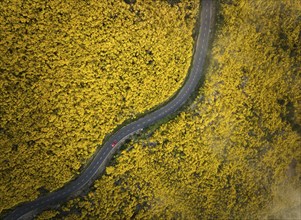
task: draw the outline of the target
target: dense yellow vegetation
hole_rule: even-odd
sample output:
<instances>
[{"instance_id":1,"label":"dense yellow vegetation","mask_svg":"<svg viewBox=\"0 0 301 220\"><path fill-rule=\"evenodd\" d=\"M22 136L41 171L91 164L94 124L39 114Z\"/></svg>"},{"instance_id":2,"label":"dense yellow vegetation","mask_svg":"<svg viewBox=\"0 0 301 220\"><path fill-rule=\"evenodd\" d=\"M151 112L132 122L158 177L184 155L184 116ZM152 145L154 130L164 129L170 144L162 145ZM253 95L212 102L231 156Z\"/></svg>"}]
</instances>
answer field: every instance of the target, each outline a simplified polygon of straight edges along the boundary
<instances>
[{"instance_id":1,"label":"dense yellow vegetation","mask_svg":"<svg viewBox=\"0 0 301 220\"><path fill-rule=\"evenodd\" d=\"M146 111L167 100L183 83L191 60L193 40L192 35L198 5L195 0L186 1L173 7L166 1L141 0L131 5L121 0L53 1L33 1L5 0L0 2L0 153L0 212L22 202L34 199L40 194L60 187L75 176L81 167L103 141L104 137L125 120L134 118L138 114Z\"/></svg>"},{"instance_id":2,"label":"dense yellow vegetation","mask_svg":"<svg viewBox=\"0 0 301 220\"><path fill-rule=\"evenodd\" d=\"M66 219L128 219L134 217L138 219L262 219L272 211L279 198L279 189L289 186L292 192L300 193L301 165L301 120L301 77L300 73L301 53L301 21L300 23L301 7L300 1L285 0L281 1L241 0L225 1L220 2L219 13L219 24L213 46L205 84L195 102L173 120L163 125L151 135L147 132L141 138L135 139L128 145L129 149L123 152L116 160L114 166L107 167L106 174L94 184L94 188L86 197L74 199L63 207L63 211L72 210ZM64 216L57 215L60 219Z\"/></svg>"}]
</instances>

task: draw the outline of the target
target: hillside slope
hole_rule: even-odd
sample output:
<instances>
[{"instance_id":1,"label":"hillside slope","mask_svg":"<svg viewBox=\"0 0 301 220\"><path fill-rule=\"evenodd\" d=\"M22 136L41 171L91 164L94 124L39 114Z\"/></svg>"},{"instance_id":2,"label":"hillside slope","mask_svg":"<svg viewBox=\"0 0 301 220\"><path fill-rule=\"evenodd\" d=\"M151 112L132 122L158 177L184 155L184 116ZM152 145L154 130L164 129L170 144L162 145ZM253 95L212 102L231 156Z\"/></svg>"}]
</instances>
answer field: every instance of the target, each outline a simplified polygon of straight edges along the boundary
<instances>
[{"instance_id":1,"label":"hillside slope","mask_svg":"<svg viewBox=\"0 0 301 220\"><path fill-rule=\"evenodd\" d=\"M62 208L63 212L49 211L42 214L40 218L51 215L67 219L85 219L90 218L113 219L133 218L160 219L260 219L280 215L277 211L292 209L300 203L301 145L301 77L300 73L301 53L301 21L301 6L300 1L225 0L220 2L217 32L212 48L205 84L194 103L178 116L154 131L146 131L144 135L133 140L116 160L114 164L106 169L106 174L95 183L93 189L86 197L73 200ZM295 192L297 197L286 197L292 195L281 192ZM278 204L280 200L289 202L285 204Z\"/></svg>"}]
</instances>

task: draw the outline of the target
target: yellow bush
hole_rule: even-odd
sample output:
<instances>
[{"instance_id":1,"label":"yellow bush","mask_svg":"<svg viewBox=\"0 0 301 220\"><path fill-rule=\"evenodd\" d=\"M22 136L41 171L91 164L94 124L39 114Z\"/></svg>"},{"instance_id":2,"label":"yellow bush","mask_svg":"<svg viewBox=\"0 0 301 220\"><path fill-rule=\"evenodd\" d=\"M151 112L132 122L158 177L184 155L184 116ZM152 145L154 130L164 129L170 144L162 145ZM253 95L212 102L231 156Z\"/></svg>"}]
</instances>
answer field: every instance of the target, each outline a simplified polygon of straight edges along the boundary
<instances>
[{"instance_id":1,"label":"yellow bush","mask_svg":"<svg viewBox=\"0 0 301 220\"><path fill-rule=\"evenodd\" d=\"M164 1L138 1L132 6L121 0L113 0L65 1L55 0L53 1L0 1L0 72L0 153L1 157L0 196L0 211L10 208L21 202L35 199L44 189L49 191L57 189L76 175L79 169L93 153L96 148L113 129L127 119L133 119L138 114L146 111L167 100L181 85L187 73L192 54L192 31L197 8L196 1L184 2L173 7Z\"/></svg>"}]
</instances>

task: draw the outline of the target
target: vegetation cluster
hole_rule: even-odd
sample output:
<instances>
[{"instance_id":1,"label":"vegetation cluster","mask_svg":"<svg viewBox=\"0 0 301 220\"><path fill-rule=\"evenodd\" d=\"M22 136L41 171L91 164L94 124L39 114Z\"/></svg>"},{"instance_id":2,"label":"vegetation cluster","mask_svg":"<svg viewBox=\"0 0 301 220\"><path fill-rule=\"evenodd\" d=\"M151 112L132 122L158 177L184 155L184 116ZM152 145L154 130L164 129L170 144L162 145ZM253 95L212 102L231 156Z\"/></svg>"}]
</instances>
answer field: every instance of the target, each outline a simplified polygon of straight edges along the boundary
<instances>
[{"instance_id":1,"label":"vegetation cluster","mask_svg":"<svg viewBox=\"0 0 301 220\"><path fill-rule=\"evenodd\" d=\"M121 0L108 0L66 1L60 0L46 1L32 0L34 1L5 0L0 2L0 165L0 212L13 207L19 203L35 199L40 195L59 188L76 176L83 165L110 132L127 119L131 119L165 101L174 94L184 81L191 61L193 41L192 34L198 7L197 0L184 1L173 7L165 1L140 0L131 5Z\"/></svg>"},{"instance_id":2,"label":"vegetation cluster","mask_svg":"<svg viewBox=\"0 0 301 220\"><path fill-rule=\"evenodd\" d=\"M301 53L301 2L296 0L269 1L253 0L220 0L219 5L218 23L207 70L206 81L195 101L174 119L163 125L153 133L145 132L143 137L134 139L116 160L114 165L107 168L104 176L95 182L94 187L87 196L70 201L62 208L61 213L45 212L39 217L42 219L50 215L67 219L134 219L260 219L270 216L279 198L291 205L300 205L301 200L286 197L291 194L279 196L279 190L300 193L301 167L301 77L300 73Z\"/></svg>"}]
</instances>

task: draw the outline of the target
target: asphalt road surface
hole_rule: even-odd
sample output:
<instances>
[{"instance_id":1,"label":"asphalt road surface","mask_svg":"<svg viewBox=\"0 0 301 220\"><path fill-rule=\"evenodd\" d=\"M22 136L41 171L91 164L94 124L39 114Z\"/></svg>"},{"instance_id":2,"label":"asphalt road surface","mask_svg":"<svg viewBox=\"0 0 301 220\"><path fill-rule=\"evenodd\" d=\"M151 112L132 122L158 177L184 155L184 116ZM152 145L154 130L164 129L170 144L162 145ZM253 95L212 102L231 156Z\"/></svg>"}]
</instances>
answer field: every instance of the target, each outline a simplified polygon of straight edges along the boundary
<instances>
[{"instance_id":1,"label":"asphalt road surface","mask_svg":"<svg viewBox=\"0 0 301 220\"><path fill-rule=\"evenodd\" d=\"M4 218L13 220L20 219L31 219L38 213L45 209L52 207L69 199L79 194L87 185L91 184L104 169L107 163L126 138L127 138L132 134L155 123L161 119L175 112L186 102L189 97L195 90L203 73L203 69L206 57L210 32L210 28L213 10L212 0L202 0L201 5L202 9L200 15L200 28L195 47L192 66L190 73L185 83L174 99L173 99L161 108L121 128L106 141L102 148L96 152L92 160L91 161L76 179L67 184L62 188L57 191L50 193L31 202L19 206ZM115 147L111 147L113 142L117 143Z\"/></svg>"}]
</instances>

